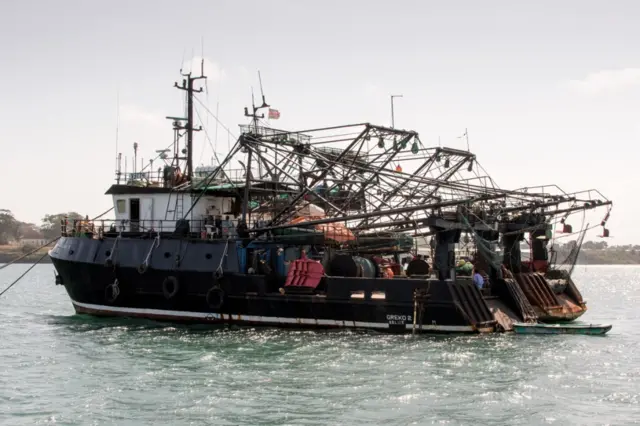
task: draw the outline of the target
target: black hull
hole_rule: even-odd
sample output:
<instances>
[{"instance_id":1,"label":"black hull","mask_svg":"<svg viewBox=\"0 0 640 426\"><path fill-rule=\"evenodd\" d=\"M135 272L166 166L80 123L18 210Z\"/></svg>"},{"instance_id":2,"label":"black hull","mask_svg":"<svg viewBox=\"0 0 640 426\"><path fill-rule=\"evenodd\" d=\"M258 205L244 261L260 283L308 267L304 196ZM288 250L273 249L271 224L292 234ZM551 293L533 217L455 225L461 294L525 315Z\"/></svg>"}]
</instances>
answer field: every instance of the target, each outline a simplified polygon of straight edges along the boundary
<instances>
[{"instance_id":1,"label":"black hull","mask_svg":"<svg viewBox=\"0 0 640 426\"><path fill-rule=\"evenodd\" d=\"M495 331L496 323L479 290L468 280L449 281L406 279L377 279L326 277L323 294L284 294L280 291L285 277L239 274L229 266L217 283L223 290L222 304L207 301L207 294L214 284L214 272L219 266L217 251L224 250L224 244L208 241L190 243L187 255L184 251L185 242L165 239L152 253L147 270L140 270L139 265L147 256L152 240L120 240L114 264L106 263L108 253L115 241L67 237L60 240L50 254L61 284L65 286L76 312L90 315L136 317L163 321L217 325L224 324L277 327L370 329L396 333L474 333ZM163 291L163 282L168 277L174 277L180 288L172 298ZM419 288L428 294L428 298L416 306L413 292ZM182 251L185 261L176 266L173 255ZM112 285L117 280L118 293L115 300ZM416 307L419 314L414 323L414 311ZM209 260L206 253L213 253Z\"/></svg>"}]
</instances>

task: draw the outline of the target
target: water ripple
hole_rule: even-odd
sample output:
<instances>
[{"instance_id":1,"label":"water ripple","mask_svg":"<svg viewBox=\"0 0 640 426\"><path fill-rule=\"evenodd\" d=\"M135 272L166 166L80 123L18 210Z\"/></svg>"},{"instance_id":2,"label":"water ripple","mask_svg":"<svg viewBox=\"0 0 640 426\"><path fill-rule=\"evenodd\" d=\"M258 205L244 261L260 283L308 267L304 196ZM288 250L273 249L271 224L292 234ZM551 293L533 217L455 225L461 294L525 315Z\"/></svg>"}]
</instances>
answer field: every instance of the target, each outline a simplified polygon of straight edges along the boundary
<instances>
[{"instance_id":1,"label":"water ripple","mask_svg":"<svg viewBox=\"0 0 640 426\"><path fill-rule=\"evenodd\" d=\"M181 326L141 320L101 319L74 315L64 290L52 284L50 264L36 267L27 280L5 295L0 312L0 352L3 362L0 368L0 423L15 425L169 424L334 425L372 424L391 425L432 424L630 424L640 420L640 310L636 309L640 299L640 267L579 267L576 278L591 306L583 321L612 322L615 328L605 337L569 336L430 336L417 338L350 331L311 332L268 329L215 329ZM26 265L16 265L1 271L2 283L18 276Z\"/></svg>"}]
</instances>

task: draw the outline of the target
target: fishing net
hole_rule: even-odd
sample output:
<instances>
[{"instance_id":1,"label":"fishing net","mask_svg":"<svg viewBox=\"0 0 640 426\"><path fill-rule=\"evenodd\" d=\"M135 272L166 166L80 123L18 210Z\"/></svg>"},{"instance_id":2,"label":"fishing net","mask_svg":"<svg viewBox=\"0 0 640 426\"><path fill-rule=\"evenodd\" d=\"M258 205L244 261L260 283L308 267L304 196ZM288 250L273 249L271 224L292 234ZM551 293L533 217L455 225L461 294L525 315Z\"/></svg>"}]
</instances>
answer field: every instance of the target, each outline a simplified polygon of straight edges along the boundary
<instances>
[{"instance_id":1,"label":"fishing net","mask_svg":"<svg viewBox=\"0 0 640 426\"><path fill-rule=\"evenodd\" d=\"M501 269L502 261L502 256L493 249L493 243L489 240L485 239L481 234L472 227L465 215L460 214L461 221L468 233L473 236L478 254L492 267L499 271Z\"/></svg>"},{"instance_id":2,"label":"fishing net","mask_svg":"<svg viewBox=\"0 0 640 426\"><path fill-rule=\"evenodd\" d=\"M572 273L577 262L578 258L583 242L586 232L590 228L588 223L580 232L578 238L566 257L562 262L555 264L551 265L550 269L557 270L561 270L566 272L570 277Z\"/></svg>"}]
</instances>

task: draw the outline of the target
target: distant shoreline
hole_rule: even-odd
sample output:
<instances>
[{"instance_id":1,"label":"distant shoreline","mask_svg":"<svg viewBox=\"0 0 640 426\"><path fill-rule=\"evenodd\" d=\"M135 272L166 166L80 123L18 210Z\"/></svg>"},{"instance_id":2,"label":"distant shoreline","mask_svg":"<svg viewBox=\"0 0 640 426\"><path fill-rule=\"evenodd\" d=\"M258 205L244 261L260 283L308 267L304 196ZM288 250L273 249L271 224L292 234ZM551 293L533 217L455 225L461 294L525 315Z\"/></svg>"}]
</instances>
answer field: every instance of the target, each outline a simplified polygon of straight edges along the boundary
<instances>
[{"instance_id":1,"label":"distant shoreline","mask_svg":"<svg viewBox=\"0 0 640 426\"><path fill-rule=\"evenodd\" d=\"M46 248L38 251L14 263L27 264L32 264L38 261L50 248ZM10 263L24 254L20 252L4 252L0 251L0 263ZM47 255L38 263L48 264L52 264L51 258Z\"/></svg>"}]
</instances>

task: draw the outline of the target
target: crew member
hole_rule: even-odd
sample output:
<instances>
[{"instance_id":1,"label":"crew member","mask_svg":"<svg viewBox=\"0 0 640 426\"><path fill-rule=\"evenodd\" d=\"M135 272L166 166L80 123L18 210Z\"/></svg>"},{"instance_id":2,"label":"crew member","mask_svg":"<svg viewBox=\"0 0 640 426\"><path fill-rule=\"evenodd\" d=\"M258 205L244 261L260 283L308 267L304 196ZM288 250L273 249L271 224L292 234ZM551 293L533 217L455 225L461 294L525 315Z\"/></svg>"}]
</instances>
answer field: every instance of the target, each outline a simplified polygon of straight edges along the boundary
<instances>
[{"instance_id":1,"label":"crew member","mask_svg":"<svg viewBox=\"0 0 640 426\"><path fill-rule=\"evenodd\" d=\"M474 268L473 273L473 281L474 283L478 288L481 291L484 285L484 279L482 275L481 276L481 271Z\"/></svg>"}]
</instances>

